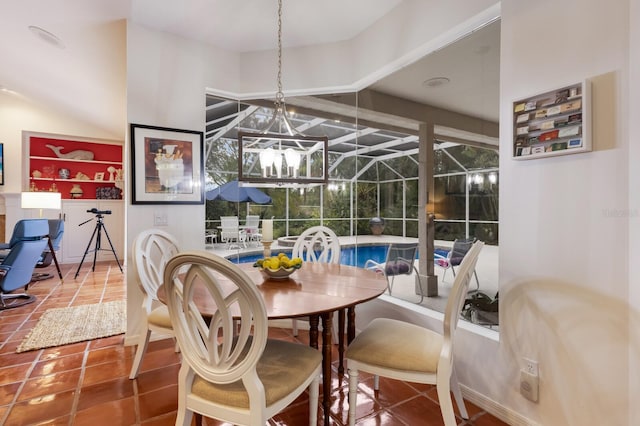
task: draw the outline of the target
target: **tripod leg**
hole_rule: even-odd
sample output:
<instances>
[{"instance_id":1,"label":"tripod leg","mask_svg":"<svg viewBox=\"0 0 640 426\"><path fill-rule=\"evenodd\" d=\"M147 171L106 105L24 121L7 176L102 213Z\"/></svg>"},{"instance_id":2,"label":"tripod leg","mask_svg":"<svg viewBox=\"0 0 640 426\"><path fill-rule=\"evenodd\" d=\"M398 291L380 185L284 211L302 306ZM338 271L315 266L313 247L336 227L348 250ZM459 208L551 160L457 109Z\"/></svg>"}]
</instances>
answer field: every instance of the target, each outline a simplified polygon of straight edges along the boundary
<instances>
[{"instance_id":1,"label":"tripod leg","mask_svg":"<svg viewBox=\"0 0 640 426\"><path fill-rule=\"evenodd\" d=\"M103 224L101 220L98 220L96 227L97 227L97 232L96 243L94 249L94 257L92 267L92 271L95 271L95 268L98 254L101 249L101 232L103 228Z\"/></svg>"},{"instance_id":2,"label":"tripod leg","mask_svg":"<svg viewBox=\"0 0 640 426\"><path fill-rule=\"evenodd\" d=\"M107 231L106 227L103 226L104 232L106 236L110 246L112 252L119 268L122 273L123 271L123 270L118 258L116 252L112 243L109 235Z\"/></svg>"},{"instance_id":3,"label":"tripod leg","mask_svg":"<svg viewBox=\"0 0 640 426\"><path fill-rule=\"evenodd\" d=\"M90 240L83 255L82 259L77 269L74 279L78 277L80 270L88 252L92 242L98 230L98 225L96 225L93 232Z\"/></svg>"}]
</instances>

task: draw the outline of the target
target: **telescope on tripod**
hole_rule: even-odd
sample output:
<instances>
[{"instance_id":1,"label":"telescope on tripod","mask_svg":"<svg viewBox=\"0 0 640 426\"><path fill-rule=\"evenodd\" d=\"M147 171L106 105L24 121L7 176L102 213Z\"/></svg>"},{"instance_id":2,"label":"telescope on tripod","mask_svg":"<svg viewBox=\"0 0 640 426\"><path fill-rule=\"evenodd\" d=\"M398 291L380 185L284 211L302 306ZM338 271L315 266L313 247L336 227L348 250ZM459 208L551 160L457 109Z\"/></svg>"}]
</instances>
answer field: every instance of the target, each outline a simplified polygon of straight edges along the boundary
<instances>
[{"instance_id":1,"label":"telescope on tripod","mask_svg":"<svg viewBox=\"0 0 640 426\"><path fill-rule=\"evenodd\" d=\"M109 251L109 249L102 249L102 232L104 232L110 247L110 251L113 253L114 257L121 272L124 272L119 261L115 250L104 223L104 215L109 215L113 212L109 210L99 210L96 207L86 211L95 215L96 225L77 270L74 278L78 277L81 268L88 253L93 251L94 255L92 271L95 271L96 262L99 250ZM77 225L81 226L93 220L95 218L91 218ZM93 249L90 248L95 237L95 244Z\"/></svg>"}]
</instances>

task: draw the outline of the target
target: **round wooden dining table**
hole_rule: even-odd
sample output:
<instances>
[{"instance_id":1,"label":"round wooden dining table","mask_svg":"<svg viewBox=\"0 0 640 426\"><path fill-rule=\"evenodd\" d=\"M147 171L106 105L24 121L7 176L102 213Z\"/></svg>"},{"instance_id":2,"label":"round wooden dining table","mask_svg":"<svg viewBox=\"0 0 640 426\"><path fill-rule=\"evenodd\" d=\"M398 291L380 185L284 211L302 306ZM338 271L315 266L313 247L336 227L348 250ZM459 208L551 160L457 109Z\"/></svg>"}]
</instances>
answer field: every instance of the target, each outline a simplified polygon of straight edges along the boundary
<instances>
[{"instance_id":1,"label":"round wooden dining table","mask_svg":"<svg viewBox=\"0 0 640 426\"><path fill-rule=\"evenodd\" d=\"M355 337L355 305L374 299L385 292L387 283L383 276L370 270L346 265L319 263L305 263L302 268L296 271L286 280L267 279L258 269L248 263L239 265L255 283L264 298L268 319L281 319L309 317L310 329L310 345L318 349L318 336L319 324L322 323L323 396L324 424L329 425L329 412L331 404L332 325L333 312L338 312L338 350L340 355L339 374L344 372L342 361L344 350L344 331L346 326L348 343ZM204 288L202 294L194 294L194 300L203 316L211 316L217 308ZM165 300L164 290L161 285L157 295L161 302Z\"/></svg>"}]
</instances>

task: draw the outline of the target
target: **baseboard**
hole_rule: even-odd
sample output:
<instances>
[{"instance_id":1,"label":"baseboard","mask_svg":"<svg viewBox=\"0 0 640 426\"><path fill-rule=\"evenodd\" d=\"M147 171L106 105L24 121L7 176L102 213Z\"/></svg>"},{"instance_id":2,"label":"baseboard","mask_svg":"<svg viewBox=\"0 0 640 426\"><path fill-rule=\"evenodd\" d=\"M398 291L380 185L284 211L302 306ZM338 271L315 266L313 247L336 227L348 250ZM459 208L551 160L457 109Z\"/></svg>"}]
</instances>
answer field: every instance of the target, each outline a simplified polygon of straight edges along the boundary
<instances>
[{"instance_id":1,"label":"baseboard","mask_svg":"<svg viewBox=\"0 0 640 426\"><path fill-rule=\"evenodd\" d=\"M513 426L540 426L539 424L506 407L491 399L461 384L460 386L463 394L464 399L476 405L506 423Z\"/></svg>"}]
</instances>

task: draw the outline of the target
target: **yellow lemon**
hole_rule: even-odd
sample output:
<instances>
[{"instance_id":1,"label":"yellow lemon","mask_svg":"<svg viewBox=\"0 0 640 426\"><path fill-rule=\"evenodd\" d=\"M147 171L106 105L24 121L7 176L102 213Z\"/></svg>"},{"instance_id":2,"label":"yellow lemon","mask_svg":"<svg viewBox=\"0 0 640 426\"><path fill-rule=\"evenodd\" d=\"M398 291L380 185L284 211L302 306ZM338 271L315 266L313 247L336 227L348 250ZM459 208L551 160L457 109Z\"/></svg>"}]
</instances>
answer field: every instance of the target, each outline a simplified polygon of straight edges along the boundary
<instances>
[{"instance_id":1,"label":"yellow lemon","mask_svg":"<svg viewBox=\"0 0 640 426\"><path fill-rule=\"evenodd\" d=\"M272 259L269 263L269 269L276 270L281 266L281 262L279 259L275 258L276 259Z\"/></svg>"}]
</instances>

